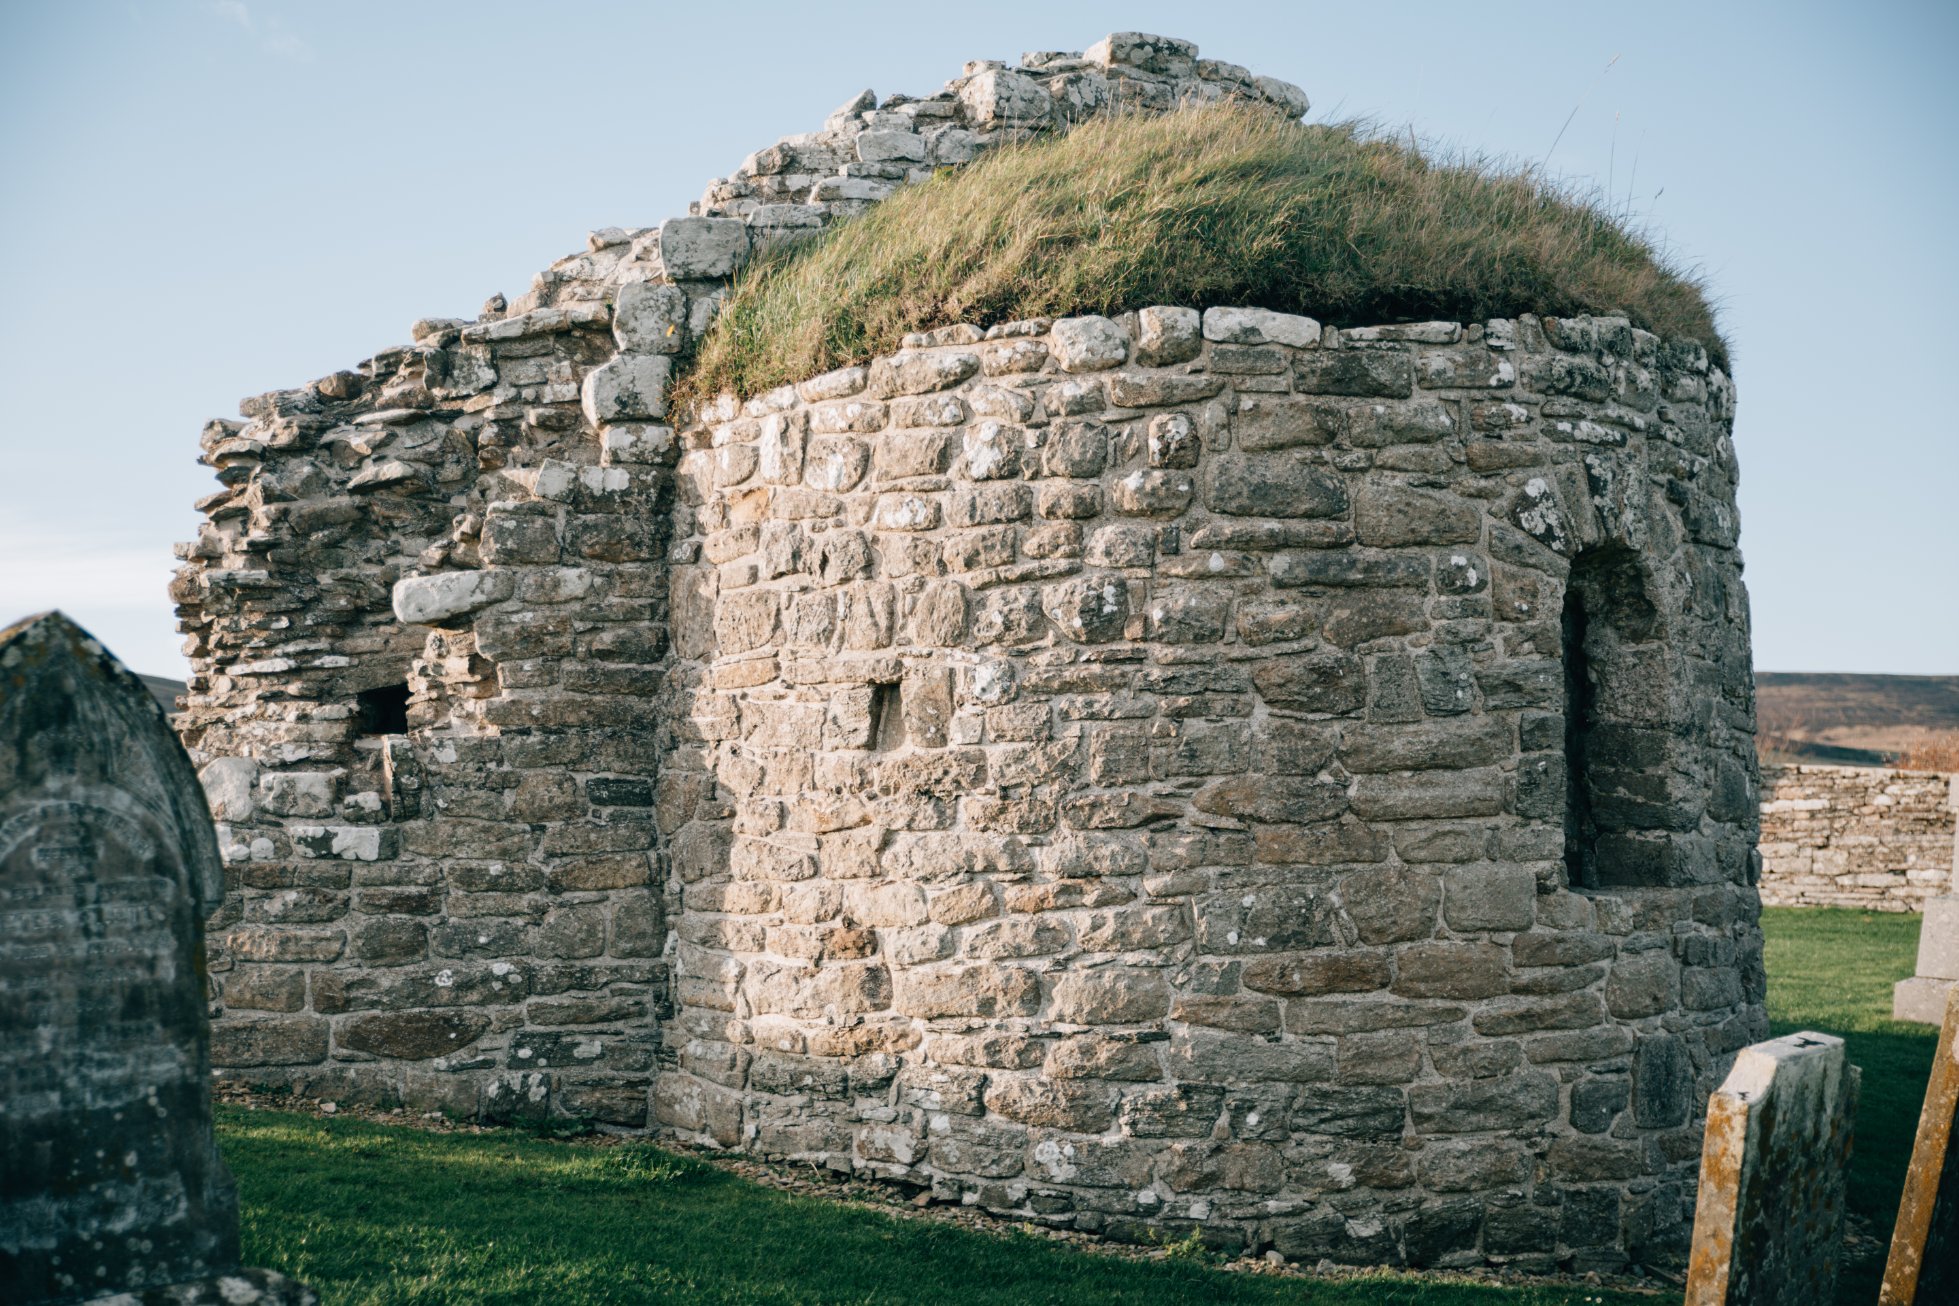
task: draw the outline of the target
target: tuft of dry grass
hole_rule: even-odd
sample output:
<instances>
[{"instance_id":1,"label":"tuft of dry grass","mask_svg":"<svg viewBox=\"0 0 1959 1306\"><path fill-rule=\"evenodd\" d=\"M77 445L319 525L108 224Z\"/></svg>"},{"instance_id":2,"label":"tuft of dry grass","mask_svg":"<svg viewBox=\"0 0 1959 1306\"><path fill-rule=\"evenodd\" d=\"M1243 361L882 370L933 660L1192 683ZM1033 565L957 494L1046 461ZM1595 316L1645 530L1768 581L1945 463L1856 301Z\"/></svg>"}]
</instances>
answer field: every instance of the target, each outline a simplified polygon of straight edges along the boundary
<instances>
[{"instance_id":1,"label":"tuft of dry grass","mask_svg":"<svg viewBox=\"0 0 1959 1306\"><path fill-rule=\"evenodd\" d=\"M1756 749L1759 766L1800 765L1806 760L1802 752L1800 741L1778 733L1759 729L1756 738Z\"/></svg>"},{"instance_id":2,"label":"tuft of dry grass","mask_svg":"<svg viewBox=\"0 0 1959 1306\"><path fill-rule=\"evenodd\" d=\"M1959 731L1947 731L1915 742L1903 751L1895 764L1896 769L1937 772L1949 774L1959 773Z\"/></svg>"},{"instance_id":3,"label":"tuft of dry grass","mask_svg":"<svg viewBox=\"0 0 1959 1306\"><path fill-rule=\"evenodd\" d=\"M758 254L736 281L682 383L682 395L750 394L889 350L903 333L961 322L983 325L1026 317L1126 311L1155 304L1264 307L1348 325L1437 318L1473 320L1519 314L1623 313L1645 330L1699 341L1725 366L1727 351L1700 281L1601 206L1531 171L1459 154L1441 154L1369 131L1363 124L1301 125L1256 109L1216 106L1152 116L1119 115L1092 120L1067 135L1002 146L973 164L910 187L813 238Z\"/></svg>"}]
</instances>

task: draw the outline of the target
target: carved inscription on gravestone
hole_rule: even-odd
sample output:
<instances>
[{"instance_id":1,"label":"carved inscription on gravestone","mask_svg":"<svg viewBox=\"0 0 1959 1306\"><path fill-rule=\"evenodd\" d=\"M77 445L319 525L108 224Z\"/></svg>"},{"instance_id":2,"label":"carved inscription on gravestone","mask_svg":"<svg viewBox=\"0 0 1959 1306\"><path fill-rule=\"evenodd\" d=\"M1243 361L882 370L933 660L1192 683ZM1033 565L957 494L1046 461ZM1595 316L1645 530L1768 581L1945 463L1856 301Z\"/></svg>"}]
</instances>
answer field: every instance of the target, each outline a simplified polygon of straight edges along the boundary
<instances>
[{"instance_id":1,"label":"carved inscription on gravestone","mask_svg":"<svg viewBox=\"0 0 1959 1306\"><path fill-rule=\"evenodd\" d=\"M92 639L57 613L0 631L0 1302L63 1302L137 1291L144 1301L302 1301L311 1295L277 1275L237 1272L237 1201L212 1139L208 1039L202 974L202 921L221 890L218 855L202 794L184 754L147 691Z\"/></svg>"},{"instance_id":2,"label":"carved inscription on gravestone","mask_svg":"<svg viewBox=\"0 0 1959 1306\"><path fill-rule=\"evenodd\" d=\"M1802 1306L1834 1300L1843 1239L1844 1195L1859 1072L1847 1062L1841 1038L1804 1031L1743 1049L1725 1081L1709 1101L1685 1306Z\"/></svg>"},{"instance_id":3,"label":"carved inscription on gravestone","mask_svg":"<svg viewBox=\"0 0 1959 1306\"><path fill-rule=\"evenodd\" d=\"M1912 1157L1882 1283L1879 1306L1906 1306L1959 1301L1959 1154L1952 1149L1955 1117L1959 1115L1959 986L1948 991L1941 1034L1918 1125Z\"/></svg>"}]
</instances>

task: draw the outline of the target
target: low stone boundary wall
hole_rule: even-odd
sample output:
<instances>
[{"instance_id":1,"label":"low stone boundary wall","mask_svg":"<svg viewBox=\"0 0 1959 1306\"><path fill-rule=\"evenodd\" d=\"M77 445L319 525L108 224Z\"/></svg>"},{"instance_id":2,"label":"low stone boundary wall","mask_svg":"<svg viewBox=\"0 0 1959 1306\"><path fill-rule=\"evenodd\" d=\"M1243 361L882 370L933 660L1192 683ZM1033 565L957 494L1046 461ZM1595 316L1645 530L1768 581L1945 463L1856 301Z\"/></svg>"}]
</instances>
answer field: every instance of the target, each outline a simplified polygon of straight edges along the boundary
<instances>
[{"instance_id":1,"label":"low stone boundary wall","mask_svg":"<svg viewBox=\"0 0 1959 1306\"><path fill-rule=\"evenodd\" d=\"M1763 767L1760 849L1764 865L1760 889L1764 905L1846 906L1885 911L1921 911L1926 899L1948 891L1952 882L1955 851L1955 809L1952 777L1934 773L1871 768L1802 765Z\"/></svg>"}]
</instances>

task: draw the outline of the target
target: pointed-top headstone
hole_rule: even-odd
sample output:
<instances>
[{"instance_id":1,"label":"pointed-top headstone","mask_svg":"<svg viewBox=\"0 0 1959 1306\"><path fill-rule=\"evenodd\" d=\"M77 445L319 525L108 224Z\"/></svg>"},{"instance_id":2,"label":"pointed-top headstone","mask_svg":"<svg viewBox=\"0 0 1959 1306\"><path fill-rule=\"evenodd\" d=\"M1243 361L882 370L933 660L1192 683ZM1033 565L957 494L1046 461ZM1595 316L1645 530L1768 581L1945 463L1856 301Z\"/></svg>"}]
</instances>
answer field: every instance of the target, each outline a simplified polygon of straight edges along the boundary
<instances>
[{"instance_id":1,"label":"pointed-top headstone","mask_svg":"<svg viewBox=\"0 0 1959 1306\"><path fill-rule=\"evenodd\" d=\"M50 612L0 630L0 1302L25 1303L80 1301L135 1291L146 1301L300 1302L312 1294L275 1274L237 1272L237 1208L232 1184L214 1146L209 1099L209 1043L202 972L202 924L222 890L219 857L201 787L150 691L95 640L61 614Z\"/></svg>"}]
</instances>

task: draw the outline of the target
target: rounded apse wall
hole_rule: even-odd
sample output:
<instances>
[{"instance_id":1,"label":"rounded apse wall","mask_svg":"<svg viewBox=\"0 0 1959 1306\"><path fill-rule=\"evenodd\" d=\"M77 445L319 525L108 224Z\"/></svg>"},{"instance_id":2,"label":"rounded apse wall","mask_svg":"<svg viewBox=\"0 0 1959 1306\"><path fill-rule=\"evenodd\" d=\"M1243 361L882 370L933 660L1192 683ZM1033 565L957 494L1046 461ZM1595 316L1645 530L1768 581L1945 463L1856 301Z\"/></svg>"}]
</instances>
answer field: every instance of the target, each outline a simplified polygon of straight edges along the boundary
<instances>
[{"instance_id":1,"label":"rounded apse wall","mask_svg":"<svg viewBox=\"0 0 1959 1306\"><path fill-rule=\"evenodd\" d=\"M1734 1050L1766 1032L1756 890L1752 680L1736 532L1731 383L1695 344L1663 341L1613 318L1408 324L1344 331L1257 309L1158 310L915 335L898 354L695 414L677 472L661 817L671 876L675 1003L654 1088L656 1119L687 1137L928 1186L941 1198L1128 1237L1198 1226L1206 1239L1340 1261L1597 1267L1685 1254L1703 1101Z\"/></svg>"}]
</instances>

